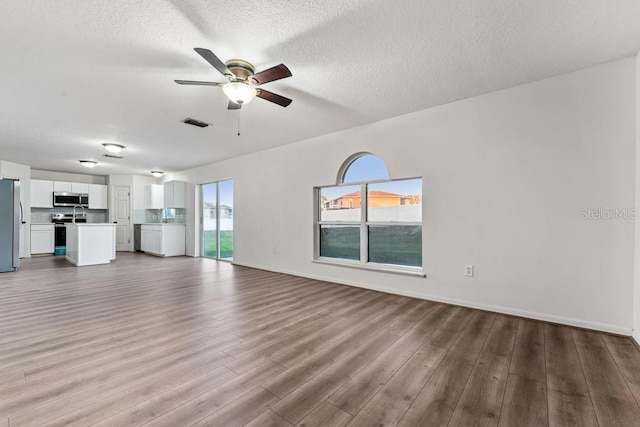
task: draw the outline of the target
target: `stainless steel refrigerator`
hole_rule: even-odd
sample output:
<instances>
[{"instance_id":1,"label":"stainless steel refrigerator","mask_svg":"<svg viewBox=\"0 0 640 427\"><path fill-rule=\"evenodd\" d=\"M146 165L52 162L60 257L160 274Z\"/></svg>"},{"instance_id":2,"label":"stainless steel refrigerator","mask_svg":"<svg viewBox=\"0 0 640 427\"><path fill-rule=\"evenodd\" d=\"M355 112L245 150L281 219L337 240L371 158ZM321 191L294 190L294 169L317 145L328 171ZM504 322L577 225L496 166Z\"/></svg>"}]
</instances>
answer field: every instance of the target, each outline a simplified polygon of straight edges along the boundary
<instances>
[{"instance_id":1,"label":"stainless steel refrigerator","mask_svg":"<svg viewBox=\"0 0 640 427\"><path fill-rule=\"evenodd\" d=\"M18 180L6 179L0 179L0 272L6 272L15 271L19 266L20 261L19 254L19 249L20 225L22 221L22 214L20 202L20 183Z\"/></svg>"}]
</instances>

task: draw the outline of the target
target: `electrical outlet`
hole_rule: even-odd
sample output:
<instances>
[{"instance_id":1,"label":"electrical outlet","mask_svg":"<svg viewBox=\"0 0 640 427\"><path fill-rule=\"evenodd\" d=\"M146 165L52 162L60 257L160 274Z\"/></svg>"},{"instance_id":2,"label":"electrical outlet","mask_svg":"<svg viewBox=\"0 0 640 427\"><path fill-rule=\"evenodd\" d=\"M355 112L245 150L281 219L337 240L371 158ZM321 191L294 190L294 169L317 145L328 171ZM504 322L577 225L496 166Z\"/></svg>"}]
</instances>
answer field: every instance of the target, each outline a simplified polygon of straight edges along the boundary
<instances>
[{"instance_id":1,"label":"electrical outlet","mask_svg":"<svg viewBox=\"0 0 640 427\"><path fill-rule=\"evenodd\" d=\"M473 277L474 275L474 265L465 265L464 271L464 275L467 277Z\"/></svg>"},{"instance_id":2,"label":"electrical outlet","mask_svg":"<svg viewBox=\"0 0 640 427\"><path fill-rule=\"evenodd\" d=\"M276 246L274 246L273 245L272 250L273 255L276 255L277 251Z\"/></svg>"}]
</instances>

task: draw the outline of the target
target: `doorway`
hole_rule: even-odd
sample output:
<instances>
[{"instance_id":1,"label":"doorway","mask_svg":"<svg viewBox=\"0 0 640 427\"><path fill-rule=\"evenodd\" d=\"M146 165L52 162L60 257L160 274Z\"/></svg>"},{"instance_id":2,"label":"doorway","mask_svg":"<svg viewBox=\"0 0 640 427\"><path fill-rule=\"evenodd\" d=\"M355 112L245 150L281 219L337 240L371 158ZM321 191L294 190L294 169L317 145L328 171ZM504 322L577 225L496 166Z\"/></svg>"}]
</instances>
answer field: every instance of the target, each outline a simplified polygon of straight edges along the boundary
<instances>
[{"instance_id":1,"label":"doorway","mask_svg":"<svg viewBox=\"0 0 640 427\"><path fill-rule=\"evenodd\" d=\"M201 185L202 213L202 256L219 260L228 261L233 261L233 190L234 184L233 180L224 180Z\"/></svg>"},{"instance_id":2,"label":"doorway","mask_svg":"<svg viewBox=\"0 0 640 427\"><path fill-rule=\"evenodd\" d=\"M116 251L131 251L130 210L130 187L126 186L114 186L114 205L113 222L116 223Z\"/></svg>"}]
</instances>

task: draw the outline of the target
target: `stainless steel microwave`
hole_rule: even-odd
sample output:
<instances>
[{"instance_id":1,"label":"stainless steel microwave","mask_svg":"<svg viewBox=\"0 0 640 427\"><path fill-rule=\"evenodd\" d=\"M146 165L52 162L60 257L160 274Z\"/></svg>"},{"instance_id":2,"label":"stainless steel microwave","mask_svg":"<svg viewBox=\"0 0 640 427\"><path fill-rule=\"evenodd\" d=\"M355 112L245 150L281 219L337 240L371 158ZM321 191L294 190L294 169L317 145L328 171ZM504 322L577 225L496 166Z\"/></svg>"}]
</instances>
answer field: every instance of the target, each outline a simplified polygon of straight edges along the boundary
<instances>
[{"instance_id":1,"label":"stainless steel microwave","mask_svg":"<svg viewBox=\"0 0 640 427\"><path fill-rule=\"evenodd\" d=\"M72 207L77 206L88 207L89 204L88 199L88 194L81 193L57 192L53 192L53 207Z\"/></svg>"}]
</instances>

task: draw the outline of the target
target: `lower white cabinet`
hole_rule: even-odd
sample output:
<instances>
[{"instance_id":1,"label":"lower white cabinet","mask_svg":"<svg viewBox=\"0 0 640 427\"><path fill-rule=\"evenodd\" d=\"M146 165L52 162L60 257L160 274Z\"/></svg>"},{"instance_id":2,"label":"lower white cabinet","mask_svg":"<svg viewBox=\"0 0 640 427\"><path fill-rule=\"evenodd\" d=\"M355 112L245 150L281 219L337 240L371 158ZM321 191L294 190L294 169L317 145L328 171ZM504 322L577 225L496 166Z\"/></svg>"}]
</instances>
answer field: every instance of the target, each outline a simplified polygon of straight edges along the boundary
<instances>
[{"instance_id":1,"label":"lower white cabinet","mask_svg":"<svg viewBox=\"0 0 640 427\"><path fill-rule=\"evenodd\" d=\"M141 227L141 250L146 253L162 256L176 256L185 255L185 224L161 224L153 225L143 224Z\"/></svg>"},{"instance_id":2,"label":"lower white cabinet","mask_svg":"<svg viewBox=\"0 0 640 427\"><path fill-rule=\"evenodd\" d=\"M31 225L31 254L41 254L54 253L54 245L55 241L54 236L54 224L45 224L43 225Z\"/></svg>"}]
</instances>

